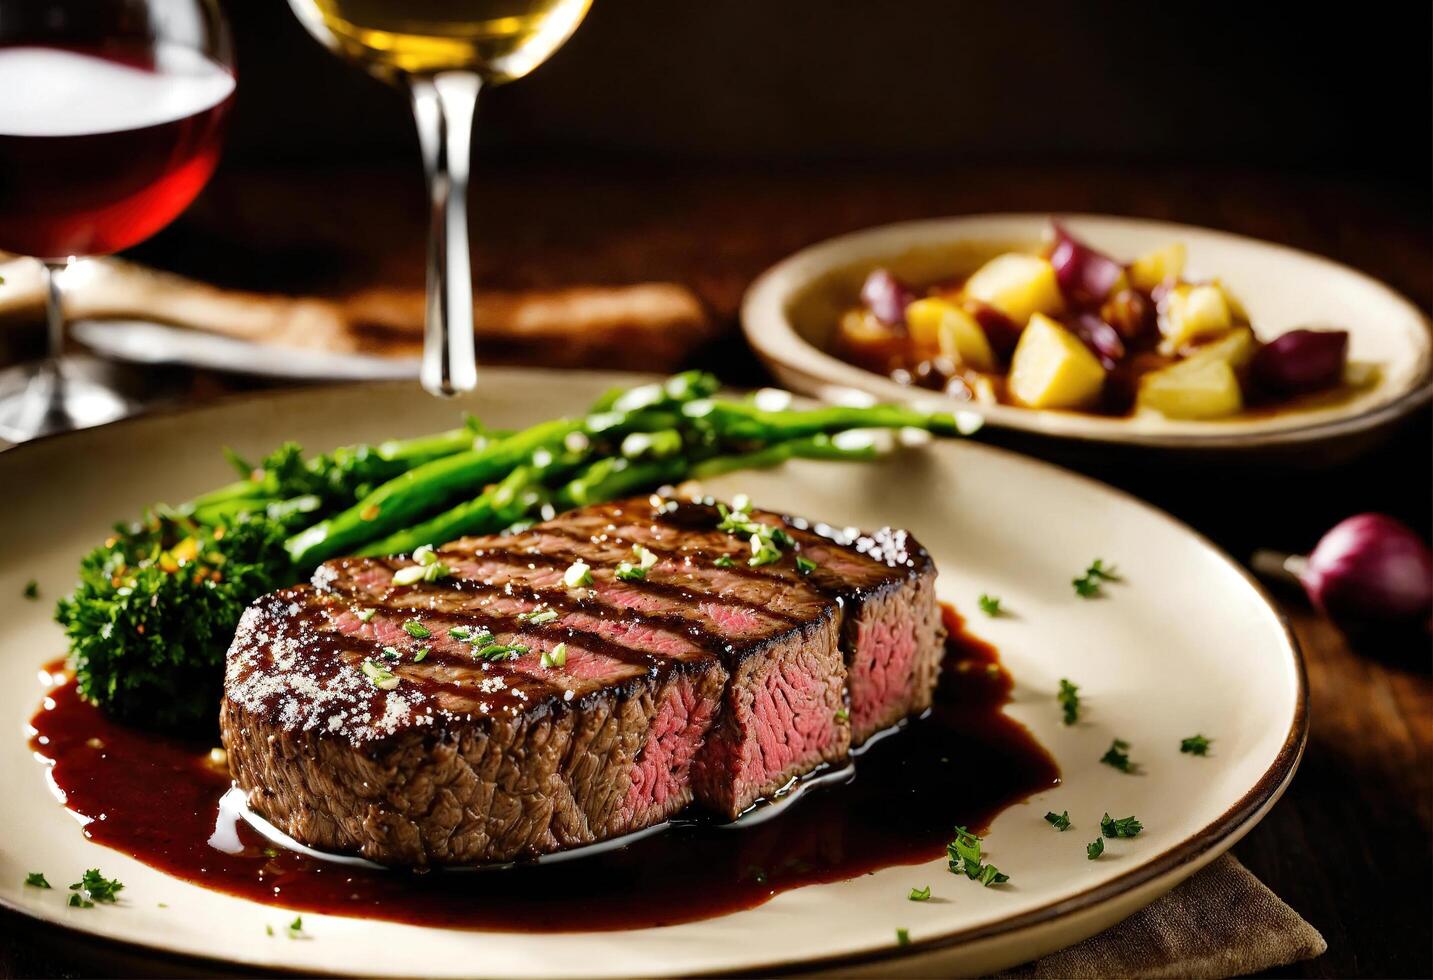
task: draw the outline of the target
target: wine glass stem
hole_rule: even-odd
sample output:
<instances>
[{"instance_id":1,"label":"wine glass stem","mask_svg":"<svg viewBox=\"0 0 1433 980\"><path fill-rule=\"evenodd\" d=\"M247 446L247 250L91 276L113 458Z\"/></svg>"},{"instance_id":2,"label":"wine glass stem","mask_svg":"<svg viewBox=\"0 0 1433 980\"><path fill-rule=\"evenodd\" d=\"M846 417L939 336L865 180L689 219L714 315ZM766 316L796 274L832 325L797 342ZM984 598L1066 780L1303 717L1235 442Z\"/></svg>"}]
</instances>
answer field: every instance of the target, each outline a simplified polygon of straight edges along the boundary
<instances>
[{"instance_id":1,"label":"wine glass stem","mask_svg":"<svg viewBox=\"0 0 1433 980\"><path fill-rule=\"evenodd\" d=\"M471 72L451 71L409 81L429 190L430 210L424 350L420 374L421 385L432 394L446 396L474 390L477 380L466 198L469 171L472 124L482 80Z\"/></svg>"},{"instance_id":2,"label":"wine glass stem","mask_svg":"<svg viewBox=\"0 0 1433 980\"><path fill-rule=\"evenodd\" d=\"M47 328L47 341L46 356L40 367L41 372L48 374L53 378L58 374L60 359L64 352L66 320L60 278L68 266L68 260L43 262L43 280L45 288L45 308Z\"/></svg>"}]
</instances>

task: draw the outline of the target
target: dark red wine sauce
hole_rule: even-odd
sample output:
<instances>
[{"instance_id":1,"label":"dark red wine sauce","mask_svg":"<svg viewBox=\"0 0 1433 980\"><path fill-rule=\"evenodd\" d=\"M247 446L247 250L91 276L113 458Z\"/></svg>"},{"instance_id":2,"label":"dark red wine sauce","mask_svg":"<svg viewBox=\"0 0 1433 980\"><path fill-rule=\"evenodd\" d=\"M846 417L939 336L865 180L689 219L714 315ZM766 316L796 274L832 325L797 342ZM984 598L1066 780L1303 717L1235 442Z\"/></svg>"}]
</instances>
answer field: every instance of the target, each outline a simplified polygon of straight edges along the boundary
<instances>
[{"instance_id":1,"label":"dark red wine sauce","mask_svg":"<svg viewBox=\"0 0 1433 980\"><path fill-rule=\"evenodd\" d=\"M219 798L231 785L225 766L210 759L210 745L123 727L80 699L69 678L51 690L32 722L32 748L46 761L67 807L86 817L85 836L188 882L287 909L449 927L528 932L556 932L638 928L692 921L760 905L779 893L808 884L844 880L888 866L923 863L941 855L955 825L983 828L1003 809L1059 782L1054 760L1023 727L1001 712L1012 686L994 648L966 632L961 617L949 607L944 613L950 634L939 696L930 715L875 743L856 760L856 777L843 784L817 787L773 819L738 829L686 824L611 851L560 863L483 872L408 872L354 868L277 850L242 822L238 830L243 852L231 855L211 847Z\"/></svg>"}]
</instances>

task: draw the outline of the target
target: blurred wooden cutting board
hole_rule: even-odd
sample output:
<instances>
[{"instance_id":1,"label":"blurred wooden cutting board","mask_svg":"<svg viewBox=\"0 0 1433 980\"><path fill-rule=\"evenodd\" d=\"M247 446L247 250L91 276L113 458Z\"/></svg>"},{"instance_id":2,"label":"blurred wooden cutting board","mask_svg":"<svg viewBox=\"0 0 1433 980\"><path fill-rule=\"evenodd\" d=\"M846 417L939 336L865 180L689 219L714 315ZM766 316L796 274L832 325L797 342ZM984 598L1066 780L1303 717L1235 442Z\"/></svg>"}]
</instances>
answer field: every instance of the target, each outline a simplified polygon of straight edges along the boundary
<instances>
[{"instance_id":1,"label":"blurred wooden cutting board","mask_svg":"<svg viewBox=\"0 0 1433 980\"><path fill-rule=\"evenodd\" d=\"M108 258L78 262L65 276L66 311L72 319L145 319L274 347L411 358L421 351L425 296L420 289L371 288L334 298L303 298L223 289L118 259ZM474 298L475 331L483 362L664 371L680 366L695 349L716 336L712 321L691 289L672 283L642 283L618 286L581 286L517 292L478 292ZM38 319L43 301L41 270L36 262L0 253L0 322Z\"/></svg>"}]
</instances>

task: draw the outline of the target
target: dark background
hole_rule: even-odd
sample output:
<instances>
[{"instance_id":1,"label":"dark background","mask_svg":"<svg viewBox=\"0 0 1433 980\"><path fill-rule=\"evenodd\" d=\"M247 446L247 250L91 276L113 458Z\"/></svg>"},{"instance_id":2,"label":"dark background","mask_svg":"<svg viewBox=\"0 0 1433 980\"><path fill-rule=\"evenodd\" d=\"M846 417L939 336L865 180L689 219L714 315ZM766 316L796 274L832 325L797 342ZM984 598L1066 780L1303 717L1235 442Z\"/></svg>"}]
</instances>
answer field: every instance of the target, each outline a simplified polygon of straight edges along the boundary
<instances>
[{"instance_id":1,"label":"dark background","mask_svg":"<svg viewBox=\"0 0 1433 980\"><path fill-rule=\"evenodd\" d=\"M531 77L486 93L479 117L480 156L497 160L609 158L719 165L864 161L968 164L1004 161L1229 164L1311 173L1339 173L1427 187L1430 175L1430 39L1433 4L1300 5L1247 3L989 2L953 0L596 0L586 21L565 47ZM236 34L240 87L227 163L231 166L320 162L337 166L417 155L404 96L329 56L303 31L282 0L229 0L226 6Z\"/></svg>"}]
</instances>

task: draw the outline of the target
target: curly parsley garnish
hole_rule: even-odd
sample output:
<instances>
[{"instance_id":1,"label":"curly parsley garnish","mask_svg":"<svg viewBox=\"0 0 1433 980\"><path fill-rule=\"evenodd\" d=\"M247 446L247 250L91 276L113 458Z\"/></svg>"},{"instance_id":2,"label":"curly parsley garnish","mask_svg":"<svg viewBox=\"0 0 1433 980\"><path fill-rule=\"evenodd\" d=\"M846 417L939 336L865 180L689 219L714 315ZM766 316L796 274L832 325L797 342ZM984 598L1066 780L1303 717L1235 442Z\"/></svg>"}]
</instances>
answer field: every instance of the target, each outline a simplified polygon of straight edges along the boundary
<instances>
[{"instance_id":1,"label":"curly parsley garnish","mask_svg":"<svg viewBox=\"0 0 1433 980\"><path fill-rule=\"evenodd\" d=\"M1100 762L1126 773L1133 773L1137 767L1128 756L1127 751L1131 744L1124 740L1116 738L1104 755L1100 758Z\"/></svg>"},{"instance_id":2,"label":"curly parsley garnish","mask_svg":"<svg viewBox=\"0 0 1433 980\"><path fill-rule=\"evenodd\" d=\"M26 584L23 590L23 594L26 599L34 600L39 598L39 588L37 580L31 579Z\"/></svg>"},{"instance_id":3,"label":"curly parsley garnish","mask_svg":"<svg viewBox=\"0 0 1433 980\"><path fill-rule=\"evenodd\" d=\"M40 872L31 872L27 874L24 882L26 886L44 889L52 889L51 885L47 880L44 874Z\"/></svg>"},{"instance_id":4,"label":"curly parsley garnish","mask_svg":"<svg viewBox=\"0 0 1433 980\"><path fill-rule=\"evenodd\" d=\"M1080 709L1080 700L1078 694L1078 686L1072 683L1068 679L1062 678L1059 682L1059 690L1057 696L1057 700L1063 710L1064 725L1072 725L1078 720Z\"/></svg>"},{"instance_id":5,"label":"curly parsley garnish","mask_svg":"<svg viewBox=\"0 0 1433 980\"><path fill-rule=\"evenodd\" d=\"M1119 577L1113 566L1105 566L1102 559L1096 558L1087 568L1083 576L1072 579L1072 584L1077 595L1083 598L1091 598L1100 595L1102 583L1108 581L1118 581Z\"/></svg>"},{"instance_id":6,"label":"curly parsley garnish","mask_svg":"<svg viewBox=\"0 0 1433 980\"><path fill-rule=\"evenodd\" d=\"M896 931L896 938L898 946L908 946L910 943L910 938L908 930L905 928L898 928Z\"/></svg>"},{"instance_id":7,"label":"curly parsley garnish","mask_svg":"<svg viewBox=\"0 0 1433 980\"><path fill-rule=\"evenodd\" d=\"M979 881L986 887L1007 882L1010 876L1001 873L995 866L982 863L982 839L961 826L955 829L955 838L947 844L948 868L952 874L965 874L969 879Z\"/></svg>"},{"instance_id":8,"label":"curly parsley garnish","mask_svg":"<svg viewBox=\"0 0 1433 980\"><path fill-rule=\"evenodd\" d=\"M923 888L918 889L913 887L910 891L908 897L910 901L924 902L929 900L931 896L931 889L928 885Z\"/></svg>"},{"instance_id":9,"label":"curly parsley garnish","mask_svg":"<svg viewBox=\"0 0 1433 980\"><path fill-rule=\"evenodd\" d=\"M1097 837L1094 841L1087 845L1087 860L1094 860L1100 857L1104 850L1104 837Z\"/></svg>"},{"instance_id":10,"label":"curly parsley garnish","mask_svg":"<svg viewBox=\"0 0 1433 980\"><path fill-rule=\"evenodd\" d=\"M68 904L73 907L84 908L93 908L96 902L114 904L117 900L117 893L125 887L118 879L105 879L98 869L90 869L85 872L80 881L69 886L69 890L75 893L71 895Z\"/></svg>"},{"instance_id":11,"label":"curly parsley garnish","mask_svg":"<svg viewBox=\"0 0 1433 980\"><path fill-rule=\"evenodd\" d=\"M1044 819L1061 832L1068 830L1071 824L1067 810L1058 815L1051 811L1045 815Z\"/></svg>"},{"instance_id":12,"label":"curly parsley garnish","mask_svg":"<svg viewBox=\"0 0 1433 980\"><path fill-rule=\"evenodd\" d=\"M1211 740L1197 733L1196 735L1182 739L1180 745L1180 753L1202 756L1207 756Z\"/></svg>"},{"instance_id":13,"label":"curly parsley garnish","mask_svg":"<svg viewBox=\"0 0 1433 980\"><path fill-rule=\"evenodd\" d=\"M1124 838L1132 838L1138 835L1143 829L1142 823L1133 815L1125 818L1114 819L1106 811L1101 820L1101 832L1103 837L1111 839Z\"/></svg>"},{"instance_id":14,"label":"curly parsley garnish","mask_svg":"<svg viewBox=\"0 0 1433 980\"><path fill-rule=\"evenodd\" d=\"M993 618L1002 615L1001 602L1001 598L983 593L978 598L978 603L979 607L984 614Z\"/></svg>"}]
</instances>

